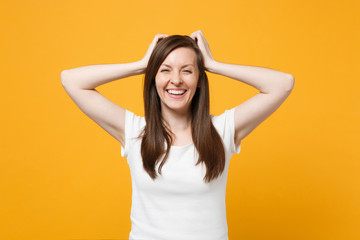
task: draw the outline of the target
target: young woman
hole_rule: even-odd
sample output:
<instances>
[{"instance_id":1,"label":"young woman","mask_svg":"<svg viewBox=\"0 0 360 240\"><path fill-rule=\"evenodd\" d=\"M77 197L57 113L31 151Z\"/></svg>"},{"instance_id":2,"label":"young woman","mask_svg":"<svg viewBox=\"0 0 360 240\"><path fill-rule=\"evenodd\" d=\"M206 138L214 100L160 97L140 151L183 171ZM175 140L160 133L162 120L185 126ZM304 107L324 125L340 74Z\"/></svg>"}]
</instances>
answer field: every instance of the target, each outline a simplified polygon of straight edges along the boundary
<instances>
[{"instance_id":1,"label":"young woman","mask_svg":"<svg viewBox=\"0 0 360 240\"><path fill-rule=\"evenodd\" d=\"M129 239L158 240L224 240L228 239L225 199L227 176L230 158L235 153L239 153L241 141L282 104L292 91L294 84L294 77L290 74L259 67L229 64L215 61L203 33L199 30L188 36L158 34L152 41L145 56L138 62L121 64L91 65L63 71L60 77L65 90L81 110L121 143L121 155L127 157L132 179L132 196L131 219L132 225ZM257 88L260 92L250 99L218 116L211 116L209 112L209 89L206 71L232 78ZM141 117L113 103L98 92L95 87L119 79L145 72L144 91L145 117Z\"/></svg>"}]
</instances>

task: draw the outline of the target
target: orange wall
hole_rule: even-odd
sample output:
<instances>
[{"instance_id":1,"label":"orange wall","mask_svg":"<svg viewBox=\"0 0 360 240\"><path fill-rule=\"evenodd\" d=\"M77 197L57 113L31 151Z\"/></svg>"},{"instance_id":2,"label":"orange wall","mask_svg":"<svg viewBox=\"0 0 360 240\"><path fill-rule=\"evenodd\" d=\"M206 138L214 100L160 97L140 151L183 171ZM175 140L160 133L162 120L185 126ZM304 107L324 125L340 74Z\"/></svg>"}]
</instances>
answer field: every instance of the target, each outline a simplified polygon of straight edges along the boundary
<instances>
[{"instance_id":1,"label":"orange wall","mask_svg":"<svg viewBox=\"0 0 360 240\"><path fill-rule=\"evenodd\" d=\"M1 43L1 67L0 210L0 239L12 240L35 239L127 239L130 229L131 181L126 159L120 157L120 144L76 107L61 85L60 74L62 70L93 64L122 63L140 60L156 33L189 35L200 28L208 41L215 59L222 62L265 67L291 73L295 78L295 88L285 103L242 142L242 152L231 159L228 181L227 200L229 235L231 240L351 240L360 239L360 175L359 132L360 112L358 95L360 86L359 35L358 31L360 10L358 1L251 0L197 1L166 1L156 0L118 1L114 0L94 1L75 0L51 1L16 1L4 0L0 9ZM234 80L209 73L211 93L211 113L218 114L243 102L257 93L256 89ZM103 85L96 88L104 95L116 103L138 114L143 114L142 95L142 76L136 76Z\"/></svg>"}]
</instances>

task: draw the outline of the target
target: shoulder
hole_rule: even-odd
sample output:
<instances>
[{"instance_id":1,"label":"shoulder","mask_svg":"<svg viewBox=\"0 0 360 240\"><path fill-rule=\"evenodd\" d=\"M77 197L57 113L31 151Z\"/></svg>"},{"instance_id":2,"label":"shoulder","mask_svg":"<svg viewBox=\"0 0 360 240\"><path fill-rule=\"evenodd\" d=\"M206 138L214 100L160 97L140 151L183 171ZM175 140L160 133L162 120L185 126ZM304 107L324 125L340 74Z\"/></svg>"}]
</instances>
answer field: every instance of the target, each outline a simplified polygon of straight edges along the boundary
<instances>
[{"instance_id":1,"label":"shoulder","mask_svg":"<svg viewBox=\"0 0 360 240\"><path fill-rule=\"evenodd\" d=\"M139 135L146 123L145 122L145 118L134 113L132 111L126 110L125 115L125 138L128 139L136 137Z\"/></svg>"},{"instance_id":2,"label":"shoulder","mask_svg":"<svg viewBox=\"0 0 360 240\"><path fill-rule=\"evenodd\" d=\"M218 131L219 133L223 133L226 127L229 128L233 128L234 126L234 116L235 108L233 108L229 110L225 110L222 114L218 115L212 115L211 118L212 122L214 126Z\"/></svg>"},{"instance_id":3,"label":"shoulder","mask_svg":"<svg viewBox=\"0 0 360 240\"><path fill-rule=\"evenodd\" d=\"M129 125L130 124L131 124L135 126L145 125L145 117L140 116L129 110L126 110L125 113L125 119Z\"/></svg>"},{"instance_id":4,"label":"shoulder","mask_svg":"<svg viewBox=\"0 0 360 240\"><path fill-rule=\"evenodd\" d=\"M145 118L138 115L126 109L125 114L125 144L121 146L121 156L123 157L127 157L129 152L132 148L133 143L134 143L141 133L145 125Z\"/></svg>"},{"instance_id":5,"label":"shoulder","mask_svg":"<svg viewBox=\"0 0 360 240\"><path fill-rule=\"evenodd\" d=\"M225 148L232 153L239 153L240 151L240 144L239 146L235 146L234 138L235 136L235 126L234 121L235 111L235 107L229 110L225 110L222 114L215 116L211 117L213 125L219 134L223 141Z\"/></svg>"}]
</instances>

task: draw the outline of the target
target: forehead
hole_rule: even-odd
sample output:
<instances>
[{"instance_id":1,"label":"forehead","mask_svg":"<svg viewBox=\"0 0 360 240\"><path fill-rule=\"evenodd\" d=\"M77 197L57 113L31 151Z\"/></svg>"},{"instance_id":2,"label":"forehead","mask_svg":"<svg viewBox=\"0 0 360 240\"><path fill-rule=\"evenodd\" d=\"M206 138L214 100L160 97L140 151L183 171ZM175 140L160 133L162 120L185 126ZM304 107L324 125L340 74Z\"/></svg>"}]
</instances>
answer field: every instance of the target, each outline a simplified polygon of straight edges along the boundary
<instances>
[{"instance_id":1,"label":"forehead","mask_svg":"<svg viewBox=\"0 0 360 240\"><path fill-rule=\"evenodd\" d=\"M172 51L165 59L162 64L172 65L176 66L178 65L180 66L188 64L192 64L195 66L196 66L197 58L195 51L192 49L184 47L180 47Z\"/></svg>"}]
</instances>

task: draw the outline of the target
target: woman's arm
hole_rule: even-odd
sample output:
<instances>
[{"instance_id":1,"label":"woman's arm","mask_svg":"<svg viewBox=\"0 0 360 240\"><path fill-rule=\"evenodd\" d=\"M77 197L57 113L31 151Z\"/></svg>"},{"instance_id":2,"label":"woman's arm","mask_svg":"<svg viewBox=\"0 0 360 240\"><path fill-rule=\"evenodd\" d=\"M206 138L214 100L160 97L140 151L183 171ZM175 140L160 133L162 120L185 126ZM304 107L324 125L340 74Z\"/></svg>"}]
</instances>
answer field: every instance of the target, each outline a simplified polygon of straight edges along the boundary
<instances>
[{"instance_id":1,"label":"woman's arm","mask_svg":"<svg viewBox=\"0 0 360 240\"><path fill-rule=\"evenodd\" d=\"M221 75L237 80L254 87L263 93L271 93L281 91L288 91L292 89L294 84L294 77L290 74L267 68L260 67L254 66L238 65L219 62L214 60L207 68L209 72Z\"/></svg>"},{"instance_id":2,"label":"woman's arm","mask_svg":"<svg viewBox=\"0 0 360 240\"><path fill-rule=\"evenodd\" d=\"M71 85L71 86L83 89L93 89L98 86L115 80L127 77L144 73L148 63L148 61L153 50L159 40L169 35L162 34L157 34L154 38L149 47L144 57L140 61L131 63L115 64L92 65L75 68L74 69L64 70L61 73L61 81L63 85Z\"/></svg>"},{"instance_id":3,"label":"woman's arm","mask_svg":"<svg viewBox=\"0 0 360 240\"><path fill-rule=\"evenodd\" d=\"M145 63L141 61L137 61L139 62L116 64L90 65L67 70L63 70L61 73L61 81L63 85L64 85L82 89L93 89L103 84L119 79L135 75L142 74L146 67Z\"/></svg>"},{"instance_id":4,"label":"woman's arm","mask_svg":"<svg viewBox=\"0 0 360 240\"><path fill-rule=\"evenodd\" d=\"M94 88L98 86L114 80L141 73L144 65L139 62L135 62L133 63L98 65L93 65L75 68L68 70L61 71L61 82L65 90L72 100L80 109L84 113L91 119L112 136L116 139L125 147L125 109L105 97Z\"/></svg>"},{"instance_id":5,"label":"woman's arm","mask_svg":"<svg viewBox=\"0 0 360 240\"><path fill-rule=\"evenodd\" d=\"M190 36L197 41L199 47L202 51L204 58L206 69L210 72L232 78L252 86L260 91L258 94L246 101L236 107L235 112L235 142L236 146L239 146L241 141L261 123L273 113L282 104L292 91L294 84L294 78L291 74L278 71L267 68L252 66L238 65L218 62L212 57L209 46L201 31L197 31Z\"/></svg>"},{"instance_id":6,"label":"woman's arm","mask_svg":"<svg viewBox=\"0 0 360 240\"><path fill-rule=\"evenodd\" d=\"M157 34L150 45L146 54L140 61L131 63L114 64L94 65L85 66L67 70L61 71L61 82L65 90L78 107L89 117L101 127L120 142L125 147L125 109L116 104L105 97L96 90L95 87L115 80L143 73L145 70L152 51L159 39L166 37L168 35Z\"/></svg>"}]
</instances>

